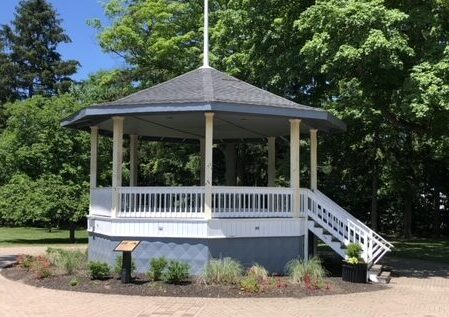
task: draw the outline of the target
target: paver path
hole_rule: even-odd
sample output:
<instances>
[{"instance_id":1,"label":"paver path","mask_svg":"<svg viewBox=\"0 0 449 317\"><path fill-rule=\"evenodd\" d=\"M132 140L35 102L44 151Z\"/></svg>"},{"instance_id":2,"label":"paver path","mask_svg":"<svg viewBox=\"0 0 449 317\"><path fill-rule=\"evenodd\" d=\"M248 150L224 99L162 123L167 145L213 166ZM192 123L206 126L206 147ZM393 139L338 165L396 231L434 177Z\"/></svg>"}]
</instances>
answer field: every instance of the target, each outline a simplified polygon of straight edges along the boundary
<instances>
[{"instance_id":1,"label":"paver path","mask_svg":"<svg viewBox=\"0 0 449 317\"><path fill-rule=\"evenodd\" d=\"M217 299L146 297L79 293L38 288L5 279L0 276L0 316L5 317L38 316L85 317L108 317L191 316L277 316L330 316L334 317L383 316L413 316L430 317L434 316L449 317L449 278L447 266L441 266L432 271L428 269L426 274L418 274L419 270L404 270L406 276L393 279L388 289L376 292L345 295L310 297L303 299L278 298L274 299ZM0 248L0 257L15 250Z\"/></svg>"}]
</instances>

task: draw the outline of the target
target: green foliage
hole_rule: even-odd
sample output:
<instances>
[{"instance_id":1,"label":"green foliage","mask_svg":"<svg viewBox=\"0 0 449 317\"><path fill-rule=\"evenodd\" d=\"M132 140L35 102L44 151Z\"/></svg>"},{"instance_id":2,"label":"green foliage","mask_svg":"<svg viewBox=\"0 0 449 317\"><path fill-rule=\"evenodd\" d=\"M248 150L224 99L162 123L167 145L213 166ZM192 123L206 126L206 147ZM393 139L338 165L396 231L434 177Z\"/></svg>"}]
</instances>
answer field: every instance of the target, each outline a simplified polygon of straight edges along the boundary
<instances>
[{"instance_id":1,"label":"green foliage","mask_svg":"<svg viewBox=\"0 0 449 317\"><path fill-rule=\"evenodd\" d=\"M347 257L348 257L347 262L351 264L357 264L361 261L362 261L361 255L363 251L363 250L362 246L358 243L351 243L347 245L346 253Z\"/></svg>"},{"instance_id":2,"label":"green foliage","mask_svg":"<svg viewBox=\"0 0 449 317\"><path fill-rule=\"evenodd\" d=\"M117 275L121 275L122 271L123 257L121 254L116 257L116 261L114 267L114 271ZM135 261L132 258L131 265L131 273L133 274L136 272L137 268Z\"/></svg>"},{"instance_id":3,"label":"green foliage","mask_svg":"<svg viewBox=\"0 0 449 317\"><path fill-rule=\"evenodd\" d=\"M116 53L123 57L131 65L138 65L135 79L144 81L144 87L166 80L191 69L195 66L199 66L200 62L199 56L201 51L199 46L201 42L199 30L201 23L201 5L197 2L176 2L164 0L129 1L113 0L105 5L106 16L110 18L111 26L106 26L98 19L91 20L90 24L101 32L99 36L100 45L106 51Z\"/></svg>"},{"instance_id":4,"label":"green foliage","mask_svg":"<svg viewBox=\"0 0 449 317\"><path fill-rule=\"evenodd\" d=\"M78 286L80 282L79 281L76 277L74 277L69 281L69 285L73 287Z\"/></svg>"},{"instance_id":5,"label":"green foliage","mask_svg":"<svg viewBox=\"0 0 449 317\"><path fill-rule=\"evenodd\" d=\"M237 284L242 276L243 269L241 264L237 261L227 257L223 259L214 259L210 260L208 264L204 273L204 278L206 283L213 284Z\"/></svg>"},{"instance_id":6,"label":"green foliage","mask_svg":"<svg viewBox=\"0 0 449 317\"><path fill-rule=\"evenodd\" d=\"M49 247L46 252L50 262L54 265L61 271L65 274L72 275L75 271L83 269L87 267L87 255L79 250L67 250L56 248Z\"/></svg>"},{"instance_id":7,"label":"green foliage","mask_svg":"<svg viewBox=\"0 0 449 317\"><path fill-rule=\"evenodd\" d=\"M249 276L247 276L240 280L240 286L241 290L242 290L249 293L258 293L260 292L262 288L261 289L260 283L257 278Z\"/></svg>"},{"instance_id":8,"label":"green foliage","mask_svg":"<svg viewBox=\"0 0 449 317\"><path fill-rule=\"evenodd\" d=\"M324 268L321 263L320 258L314 257L306 261L295 259L290 261L287 265L287 272L292 282L308 287L312 285L316 286L320 288L324 285L324 280L326 276L326 272Z\"/></svg>"},{"instance_id":9,"label":"green foliage","mask_svg":"<svg viewBox=\"0 0 449 317\"><path fill-rule=\"evenodd\" d=\"M17 256L17 263L19 266L28 270L31 268L31 265L33 261L33 257L30 255L21 254Z\"/></svg>"},{"instance_id":10,"label":"green foliage","mask_svg":"<svg viewBox=\"0 0 449 317\"><path fill-rule=\"evenodd\" d=\"M165 269L166 269L168 262L166 258L164 257L161 257L157 258L152 258L150 262L150 269L148 273L150 279L154 281L160 281L162 277Z\"/></svg>"},{"instance_id":11,"label":"green foliage","mask_svg":"<svg viewBox=\"0 0 449 317\"><path fill-rule=\"evenodd\" d=\"M14 77L9 84L13 83L12 94L20 94L24 97L31 97L36 94L52 95L61 91L67 91L70 84L69 76L75 73L79 63L73 60L63 61L57 50L58 44L71 42L70 38L65 34L61 26L61 21L52 5L47 0L24 0L19 3L12 26L3 25L0 34L7 44L9 64L14 71ZM6 73L10 75L11 71Z\"/></svg>"},{"instance_id":12,"label":"green foliage","mask_svg":"<svg viewBox=\"0 0 449 317\"><path fill-rule=\"evenodd\" d=\"M82 134L62 128L60 124L61 120L74 110L80 109L82 105L78 104L72 97L66 95L52 98L36 97L29 100L8 105L7 110L9 117L6 128L0 136L0 160L2 167L0 174L0 205L0 221L4 224L22 225L27 224L41 225L49 227L66 226L71 223L76 223L86 214L88 207L88 185L89 140L87 134Z\"/></svg>"},{"instance_id":13,"label":"green foliage","mask_svg":"<svg viewBox=\"0 0 449 317\"><path fill-rule=\"evenodd\" d=\"M166 268L163 273L162 277L163 281L169 284L181 284L187 282L190 276L190 268L189 264L181 261L174 260L170 260L167 265Z\"/></svg>"},{"instance_id":14,"label":"green foliage","mask_svg":"<svg viewBox=\"0 0 449 317\"><path fill-rule=\"evenodd\" d=\"M109 278L111 275L111 270L110 266L106 263L95 261L91 261L88 266L91 278L95 280L103 280Z\"/></svg>"}]
</instances>

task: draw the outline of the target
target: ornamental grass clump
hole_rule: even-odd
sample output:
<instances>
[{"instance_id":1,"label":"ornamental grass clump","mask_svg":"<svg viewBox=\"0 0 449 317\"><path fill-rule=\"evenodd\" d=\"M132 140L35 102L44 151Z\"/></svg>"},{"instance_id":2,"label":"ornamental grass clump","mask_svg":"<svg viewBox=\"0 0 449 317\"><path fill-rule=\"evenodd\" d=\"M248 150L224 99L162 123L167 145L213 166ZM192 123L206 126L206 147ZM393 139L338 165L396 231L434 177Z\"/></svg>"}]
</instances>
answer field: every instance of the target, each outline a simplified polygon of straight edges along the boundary
<instances>
[{"instance_id":1,"label":"ornamental grass clump","mask_svg":"<svg viewBox=\"0 0 449 317\"><path fill-rule=\"evenodd\" d=\"M253 278L260 282L263 282L268 280L268 271L262 266L258 264L254 264L253 266L248 269L247 276L251 278Z\"/></svg>"},{"instance_id":2,"label":"ornamental grass clump","mask_svg":"<svg viewBox=\"0 0 449 317\"><path fill-rule=\"evenodd\" d=\"M347 245L347 247L346 251L347 257L346 262L349 264L356 265L360 263L363 263L363 260L361 256L363 249L361 245L357 243L351 243Z\"/></svg>"},{"instance_id":3,"label":"ornamental grass clump","mask_svg":"<svg viewBox=\"0 0 449 317\"><path fill-rule=\"evenodd\" d=\"M326 270L323 267L319 258L314 257L306 261L295 259L290 261L287 265L287 271L290 278L293 283L296 283L306 287L309 289L314 289L323 288L325 285Z\"/></svg>"},{"instance_id":4,"label":"ornamental grass clump","mask_svg":"<svg viewBox=\"0 0 449 317\"><path fill-rule=\"evenodd\" d=\"M206 283L211 284L219 284L223 285L234 284L238 284L242 276L243 271L243 267L239 262L227 257L223 259L214 259L209 262L204 273L203 277Z\"/></svg>"},{"instance_id":5,"label":"ornamental grass clump","mask_svg":"<svg viewBox=\"0 0 449 317\"><path fill-rule=\"evenodd\" d=\"M49 259L52 264L56 267L58 271L64 274L72 275L75 271L85 269L87 266L87 255L79 250L65 250L58 248L53 248L49 247L46 252Z\"/></svg>"}]
</instances>

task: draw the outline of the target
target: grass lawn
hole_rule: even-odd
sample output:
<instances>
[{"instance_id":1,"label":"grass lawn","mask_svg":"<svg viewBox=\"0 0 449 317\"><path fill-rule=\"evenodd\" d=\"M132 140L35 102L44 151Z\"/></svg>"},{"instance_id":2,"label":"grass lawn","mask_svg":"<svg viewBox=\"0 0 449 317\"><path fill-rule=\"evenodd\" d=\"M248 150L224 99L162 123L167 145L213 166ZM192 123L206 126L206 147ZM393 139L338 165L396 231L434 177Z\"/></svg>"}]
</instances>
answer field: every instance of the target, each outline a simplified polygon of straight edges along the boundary
<instances>
[{"instance_id":1,"label":"grass lawn","mask_svg":"<svg viewBox=\"0 0 449 317\"><path fill-rule=\"evenodd\" d=\"M407 258L411 258L423 260L439 262L444 263L449 263L449 238L435 239L419 238L414 239L396 239L389 241L394 244L394 249L392 251L391 256L396 257Z\"/></svg>"},{"instance_id":2,"label":"grass lawn","mask_svg":"<svg viewBox=\"0 0 449 317\"><path fill-rule=\"evenodd\" d=\"M387 253L387 256L402 258L416 259L444 263L449 263L449 238L434 239L424 238L403 239L399 239L386 239L394 245L391 253ZM318 251L322 253L332 253L332 250L326 245L320 242L318 245Z\"/></svg>"},{"instance_id":3,"label":"grass lawn","mask_svg":"<svg viewBox=\"0 0 449 317\"><path fill-rule=\"evenodd\" d=\"M54 229L50 232L46 229L41 228L21 227L14 228L6 227L0 227L0 247L24 245L52 245L71 244L69 241L69 230L58 230ZM76 230L76 244L86 244L88 240L87 237L87 233L86 229Z\"/></svg>"}]
</instances>

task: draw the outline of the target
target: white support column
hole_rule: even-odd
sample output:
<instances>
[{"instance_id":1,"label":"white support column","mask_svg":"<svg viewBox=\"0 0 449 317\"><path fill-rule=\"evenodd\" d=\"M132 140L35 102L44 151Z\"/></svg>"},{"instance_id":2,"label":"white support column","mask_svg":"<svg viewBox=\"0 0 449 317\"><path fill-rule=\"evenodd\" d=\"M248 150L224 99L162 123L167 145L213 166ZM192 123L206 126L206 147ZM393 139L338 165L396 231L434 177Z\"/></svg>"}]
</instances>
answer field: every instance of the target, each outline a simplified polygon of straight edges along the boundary
<instances>
[{"instance_id":1,"label":"white support column","mask_svg":"<svg viewBox=\"0 0 449 317\"><path fill-rule=\"evenodd\" d=\"M275 167L276 148L275 147L275 137L269 137L268 140L268 164L267 169L268 187L275 187L276 168Z\"/></svg>"},{"instance_id":2,"label":"white support column","mask_svg":"<svg viewBox=\"0 0 449 317\"><path fill-rule=\"evenodd\" d=\"M316 191L317 187L317 133L318 129L311 129L310 132L310 141L311 147L310 151L311 157L310 167L311 183L311 189Z\"/></svg>"},{"instance_id":3,"label":"white support column","mask_svg":"<svg viewBox=\"0 0 449 317\"><path fill-rule=\"evenodd\" d=\"M301 119L290 119L290 182L290 187L294 189L293 206L293 217L299 217L300 213L300 125Z\"/></svg>"},{"instance_id":4,"label":"white support column","mask_svg":"<svg viewBox=\"0 0 449 317\"><path fill-rule=\"evenodd\" d=\"M90 188L91 190L97 187L97 180L98 152L98 131L99 131L98 127L94 126L92 127L91 128L91 145L90 166Z\"/></svg>"},{"instance_id":5,"label":"white support column","mask_svg":"<svg viewBox=\"0 0 449 317\"><path fill-rule=\"evenodd\" d=\"M225 147L225 171L225 181L227 186L235 186L236 180L236 159L235 144L226 144Z\"/></svg>"},{"instance_id":6,"label":"white support column","mask_svg":"<svg viewBox=\"0 0 449 317\"><path fill-rule=\"evenodd\" d=\"M212 219L212 178L213 156L213 119L214 113L205 113L205 173L204 171L205 179L205 207L204 205L205 213L205 219Z\"/></svg>"},{"instance_id":7,"label":"white support column","mask_svg":"<svg viewBox=\"0 0 449 317\"><path fill-rule=\"evenodd\" d=\"M130 187L134 187L137 186L138 172L138 136L136 135L130 135L130 149L129 147L130 155Z\"/></svg>"},{"instance_id":8,"label":"white support column","mask_svg":"<svg viewBox=\"0 0 449 317\"><path fill-rule=\"evenodd\" d=\"M200 186L204 186L205 184L205 140L206 139L202 138L200 140Z\"/></svg>"},{"instance_id":9,"label":"white support column","mask_svg":"<svg viewBox=\"0 0 449 317\"><path fill-rule=\"evenodd\" d=\"M123 125L124 117L113 117L113 162L112 185L113 193L112 216L113 218L117 217L119 206L119 199L117 191L117 187L121 187L122 183L122 173L123 151Z\"/></svg>"}]
</instances>

